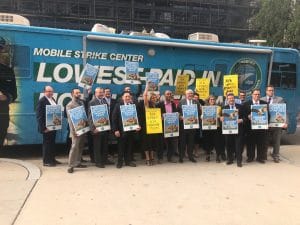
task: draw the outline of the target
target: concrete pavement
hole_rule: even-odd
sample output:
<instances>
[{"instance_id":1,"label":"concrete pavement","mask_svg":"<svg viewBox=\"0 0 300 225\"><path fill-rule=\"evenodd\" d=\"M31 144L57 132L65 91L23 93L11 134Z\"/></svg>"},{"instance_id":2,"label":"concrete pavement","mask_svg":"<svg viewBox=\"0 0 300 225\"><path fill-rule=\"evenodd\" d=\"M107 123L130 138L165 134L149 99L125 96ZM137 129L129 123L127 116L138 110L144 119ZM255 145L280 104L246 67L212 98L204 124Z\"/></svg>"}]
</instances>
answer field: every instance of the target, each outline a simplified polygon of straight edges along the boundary
<instances>
[{"instance_id":1,"label":"concrete pavement","mask_svg":"<svg viewBox=\"0 0 300 225\"><path fill-rule=\"evenodd\" d=\"M93 166L83 169L76 169L73 175L66 172L66 167L67 158L58 159L65 163L54 168L42 167L39 159L34 159L27 162L42 168L42 175L35 185L25 180L26 172L16 164L0 161L1 176L0 181L1 192L6 200L5 204L0 204L0 225L14 224L18 225L39 224L45 225L60 224L68 225L75 224L134 225L147 224L162 225L205 224L228 225L262 225L300 225L300 178L300 146L282 146L281 151L282 159L281 163L276 164L270 160L264 165L255 162L246 164L241 169L233 165L228 166L224 163L218 164L213 161L204 163L204 155L196 165L187 161L182 164L165 163L151 167L145 166L141 160L137 168L125 167L117 170L114 166L108 166L104 169L100 169ZM11 205L17 206L17 199L19 204L19 210L10 211ZM32 193L29 186L33 187Z\"/></svg>"}]
</instances>

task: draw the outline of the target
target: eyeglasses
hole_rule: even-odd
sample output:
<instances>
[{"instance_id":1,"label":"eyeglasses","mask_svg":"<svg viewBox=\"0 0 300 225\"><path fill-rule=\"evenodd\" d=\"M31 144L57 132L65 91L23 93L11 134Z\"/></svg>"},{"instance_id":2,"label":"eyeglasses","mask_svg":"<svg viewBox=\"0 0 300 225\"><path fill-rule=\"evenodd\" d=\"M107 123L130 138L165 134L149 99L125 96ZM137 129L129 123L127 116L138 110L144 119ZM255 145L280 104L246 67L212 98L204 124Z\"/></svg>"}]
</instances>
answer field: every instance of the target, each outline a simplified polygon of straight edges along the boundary
<instances>
[{"instance_id":1,"label":"eyeglasses","mask_svg":"<svg viewBox=\"0 0 300 225\"><path fill-rule=\"evenodd\" d=\"M266 91L275 91L272 89L268 90Z\"/></svg>"},{"instance_id":2,"label":"eyeglasses","mask_svg":"<svg viewBox=\"0 0 300 225\"><path fill-rule=\"evenodd\" d=\"M253 95L257 96L261 94L253 94Z\"/></svg>"}]
</instances>

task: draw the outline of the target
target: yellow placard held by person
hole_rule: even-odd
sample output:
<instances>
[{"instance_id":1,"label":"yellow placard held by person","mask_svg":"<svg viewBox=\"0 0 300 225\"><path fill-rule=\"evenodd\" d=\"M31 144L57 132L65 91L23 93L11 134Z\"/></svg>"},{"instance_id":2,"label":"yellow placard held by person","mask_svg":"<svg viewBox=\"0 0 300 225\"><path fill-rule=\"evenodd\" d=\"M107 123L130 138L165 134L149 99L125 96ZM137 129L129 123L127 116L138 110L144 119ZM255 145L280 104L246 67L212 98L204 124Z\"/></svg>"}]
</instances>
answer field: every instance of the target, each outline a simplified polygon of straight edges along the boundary
<instances>
[{"instance_id":1,"label":"yellow placard held by person","mask_svg":"<svg viewBox=\"0 0 300 225\"><path fill-rule=\"evenodd\" d=\"M210 79L208 78L197 78L196 81L196 89L195 91L199 94L199 98L202 99L207 99L209 97L210 91Z\"/></svg>"},{"instance_id":2,"label":"yellow placard held by person","mask_svg":"<svg viewBox=\"0 0 300 225\"><path fill-rule=\"evenodd\" d=\"M162 133L162 124L161 109L159 108L146 108L146 133L149 134L153 134Z\"/></svg>"},{"instance_id":3,"label":"yellow placard held by person","mask_svg":"<svg viewBox=\"0 0 300 225\"><path fill-rule=\"evenodd\" d=\"M188 84L189 76L188 74L184 74L182 75L178 75L176 78L176 85L175 94L181 95L185 95L185 91L187 90Z\"/></svg>"},{"instance_id":4,"label":"yellow placard held by person","mask_svg":"<svg viewBox=\"0 0 300 225\"><path fill-rule=\"evenodd\" d=\"M223 80L223 84L224 96L228 95L226 94L228 93L232 93L235 95L233 96L238 96L238 75L234 74L236 75L224 75Z\"/></svg>"}]
</instances>

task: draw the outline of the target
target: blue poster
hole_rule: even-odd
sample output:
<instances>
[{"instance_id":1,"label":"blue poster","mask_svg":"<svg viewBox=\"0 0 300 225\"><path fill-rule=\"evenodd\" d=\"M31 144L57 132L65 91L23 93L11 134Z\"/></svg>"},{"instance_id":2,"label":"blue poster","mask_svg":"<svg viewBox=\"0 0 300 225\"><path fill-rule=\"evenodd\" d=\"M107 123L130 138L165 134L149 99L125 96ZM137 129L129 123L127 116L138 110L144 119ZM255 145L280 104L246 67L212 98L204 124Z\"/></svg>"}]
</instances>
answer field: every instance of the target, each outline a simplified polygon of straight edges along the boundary
<instances>
[{"instance_id":1,"label":"blue poster","mask_svg":"<svg viewBox=\"0 0 300 225\"><path fill-rule=\"evenodd\" d=\"M267 104L262 104L258 105L251 105L251 129L268 129L268 109Z\"/></svg>"},{"instance_id":2,"label":"blue poster","mask_svg":"<svg viewBox=\"0 0 300 225\"><path fill-rule=\"evenodd\" d=\"M146 77L147 81L146 79L148 86L148 92L151 92L157 94L159 93L159 74L155 72L146 72Z\"/></svg>"},{"instance_id":3,"label":"blue poster","mask_svg":"<svg viewBox=\"0 0 300 225\"><path fill-rule=\"evenodd\" d=\"M179 136L179 113L175 112L177 113L165 113L163 114L164 120L164 137L167 138L171 137L175 137Z\"/></svg>"},{"instance_id":4,"label":"blue poster","mask_svg":"<svg viewBox=\"0 0 300 225\"><path fill-rule=\"evenodd\" d=\"M196 104L191 104L193 105L182 105L183 119L184 129L198 129L199 127L198 109Z\"/></svg>"},{"instance_id":5,"label":"blue poster","mask_svg":"<svg viewBox=\"0 0 300 225\"><path fill-rule=\"evenodd\" d=\"M111 130L109 116L108 111L107 104L103 104L101 105L90 106L93 123L96 129L97 130L101 132L102 131Z\"/></svg>"},{"instance_id":6,"label":"blue poster","mask_svg":"<svg viewBox=\"0 0 300 225\"><path fill-rule=\"evenodd\" d=\"M88 125L88 123L87 116L85 111L84 106L78 106L78 107L68 110L68 111L72 124L77 135L81 135L89 131L90 129Z\"/></svg>"},{"instance_id":7,"label":"blue poster","mask_svg":"<svg viewBox=\"0 0 300 225\"><path fill-rule=\"evenodd\" d=\"M203 106L202 109L202 130L213 130L217 129L217 110L218 106Z\"/></svg>"},{"instance_id":8,"label":"blue poster","mask_svg":"<svg viewBox=\"0 0 300 225\"><path fill-rule=\"evenodd\" d=\"M80 80L78 86L85 88L90 88L92 86L97 75L99 70L98 68L93 66L93 65L87 63L84 68L80 76Z\"/></svg>"},{"instance_id":9,"label":"blue poster","mask_svg":"<svg viewBox=\"0 0 300 225\"><path fill-rule=\"evenodd\" d=\"M125 79L126 83L133 84L138 84L140 83L139 78L138 72L139 64L140 63L136 62L125 61Z\"/></svg>"},{"instance_id":10,"label":"blue poster","mask_svg":"<svg viewBox=\"0 0 300 225\"><path fill-rule=\"evenodd\" d=\"M284 103L280 103L282 104L270 104L269 107L269 112L270 118L269 123L269 127L282 127L286 122L286 104Z\"/></svg>"},{"instance_id":11,"label":"blue poster","mask_svg":"<svg viewBox=\"0 0 300 225\"><path fill-rule=\"evenodd\" d=\"M139 125L136 108L135 104L132 104L128 105L121 105L120 108L122 120L123 127L123 131L129 131L136 130L139 126Z\"/></svg>"},{"instance_id":12,"label":"blue poster","mask_svg":"<svg viewBox=\"0 0 300 225\"><path fill-rule=\"evenodd\" d=\"M62 109L60 105L46 105L46 125L47 129L52 130L58 130L62 128Z\"/></svg>"},{"instance_id":13,"label":"blue poster","mask_svg":"<svg viewBox=\"0 0 300 225\"><path fill-rule=\"evenodd\" d=\"M225 134L238 134L238 119L239 115L238 114L238 110L236 109L223 109L222 111L222 115L224 119L222 123L222 133Z\"/></svg>"}]
</instances>

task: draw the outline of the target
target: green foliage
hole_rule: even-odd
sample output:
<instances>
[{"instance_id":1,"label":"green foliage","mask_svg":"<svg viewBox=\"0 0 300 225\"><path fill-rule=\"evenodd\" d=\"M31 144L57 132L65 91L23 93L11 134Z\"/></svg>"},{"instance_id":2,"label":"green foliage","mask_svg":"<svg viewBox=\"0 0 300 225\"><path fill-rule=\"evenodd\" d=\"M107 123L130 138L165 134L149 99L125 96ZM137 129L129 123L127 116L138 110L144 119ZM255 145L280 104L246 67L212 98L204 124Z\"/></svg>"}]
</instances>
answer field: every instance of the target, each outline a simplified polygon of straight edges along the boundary
<instances>
[{"instance_id":1,"label":"green foliage","mask_svg":"<svg viewBox=\"0 0 300 225\"><path fill-rule=\"evenodd\" d=\"M271 46L284 47L299 46L300 42L300 8L298 3L295 7L294 0L261 0L260 2L261 6L259 11L252 19L252 25L254 29L258 32L258 38L267 40L267 44Z\"/></svg>"}]
</instances>

